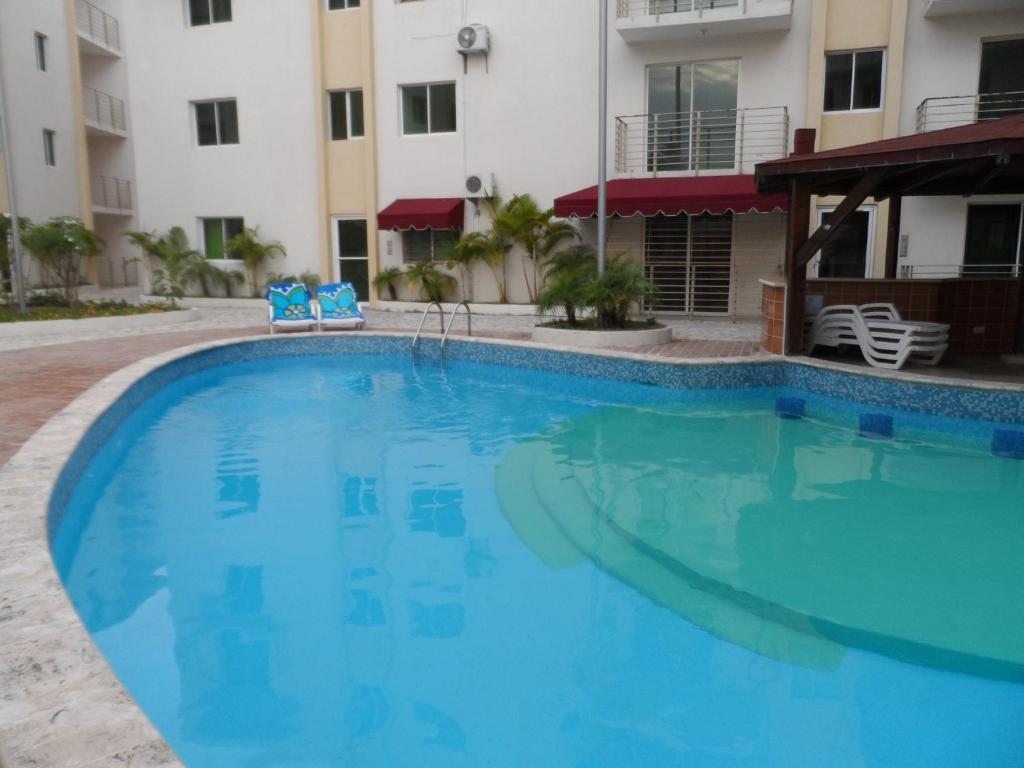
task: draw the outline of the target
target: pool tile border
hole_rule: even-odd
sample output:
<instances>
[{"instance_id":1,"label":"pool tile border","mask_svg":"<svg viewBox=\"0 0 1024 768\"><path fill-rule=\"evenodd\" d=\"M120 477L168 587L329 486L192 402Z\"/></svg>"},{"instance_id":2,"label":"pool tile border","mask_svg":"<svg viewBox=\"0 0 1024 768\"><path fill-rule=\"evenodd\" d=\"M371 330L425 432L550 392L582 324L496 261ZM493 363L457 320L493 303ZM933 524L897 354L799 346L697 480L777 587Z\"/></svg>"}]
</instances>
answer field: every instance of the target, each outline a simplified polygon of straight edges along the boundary
<instances>
[{"instance_id":1,"label":"pool tile border","mask_svg":"<svg viewBox=\"0 0 1024 768\"><path fill-rule=\"evenodd\" d=\"M213 365L282 355L409 353L409 334L368 333L331 336L308 334L235 338L183 347L132 364L96 384L43 426L0 471L0 668L0 767L96 768L129 764L136 768L181 767L181 763L121 685L92 642L63 590L49 554L49 533L57 518L48 511L60 509L95 449L136 405L169 381ZM1009 385L966 387L961 380L935 380L910 374L892 375L816 361L758 357L690 360L672 360L628 353L556 348L527 342L459 338L445 351L448 360L490 363L679 388L793 387L868 405L1011 424L1024 424L1024 387ZM438 364L439 341L424 338L419 351L425 364ZM922 398L922 384L930 397Z\"/></svg>"}]
</instances>

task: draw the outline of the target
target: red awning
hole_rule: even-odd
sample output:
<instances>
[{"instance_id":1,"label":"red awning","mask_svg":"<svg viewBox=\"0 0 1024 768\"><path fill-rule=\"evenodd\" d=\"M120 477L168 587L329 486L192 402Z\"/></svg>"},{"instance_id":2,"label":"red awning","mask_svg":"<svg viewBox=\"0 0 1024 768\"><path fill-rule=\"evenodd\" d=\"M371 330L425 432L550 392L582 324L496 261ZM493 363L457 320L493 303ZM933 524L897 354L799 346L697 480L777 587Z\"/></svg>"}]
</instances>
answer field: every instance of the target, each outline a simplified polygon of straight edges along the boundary
<instances>
[{"instance_id":1,"label":"red awning","mask_svg":"<svg viewBox=\"0 0 1024 768\"><path fill-rule=\"evenodd\" d=\"M609 181L607 186L608 214L622 217L689 214L694 215L705 213L719 215L729 212L740 214L749 212L766 213L788 210L788 195L759 195L752 175L728 175L722 176L622 179ZM584 218L596 216L598 187L593 186L559 198L555 200L555 214L561 218L576 217Z\"/></svg>"},{"instance_id":2,"label":"red awning","mask_svg":"<svg viewBox=\"0 0 1024 768\"><path fill-rule=\"evenodd\" d=\"M378 214L378 230L424 230L429 229L462 231L464 224L464 198L424 198L422 199L398 199Z\"/></svg>"}]
</instances>

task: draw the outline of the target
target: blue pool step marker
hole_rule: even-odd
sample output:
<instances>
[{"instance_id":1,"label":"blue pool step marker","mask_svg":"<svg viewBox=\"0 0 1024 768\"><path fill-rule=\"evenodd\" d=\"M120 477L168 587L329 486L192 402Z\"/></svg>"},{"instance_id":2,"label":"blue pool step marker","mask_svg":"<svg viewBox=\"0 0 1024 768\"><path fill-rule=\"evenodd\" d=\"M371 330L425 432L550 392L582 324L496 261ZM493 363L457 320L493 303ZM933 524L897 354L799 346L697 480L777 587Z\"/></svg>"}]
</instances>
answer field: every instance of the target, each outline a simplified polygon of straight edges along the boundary
<instances>
[{"instance_id":1,"label":"blue pool step marker","mask_svg":"<svg viewBox=\"0 0 1024 768\"><path fill-rule=\"evenodd\" d=\"M805 415L806 409L806 400L799 398L785 397L781 397L776 399L776 414L779 418L786 419L800 419Z\"/></svg>"},{"instance_id":2,"label":"blue pool step marker","mask_svg":"<svg viewBox=\"0 0 1024 768\"><path fill-rule=\"evenodd\" d=\"M993 455L997 457L1024 460L1024 431L1008 430L996 430L994 433L991 450Z\"/></svg>"},{"instance_id":3,"label":"blue pool step marker","mask_svg":"<svg viewBox=\"0 0 1024 768\"><path fill-rule=\"evenodd\" d=\"M859 420L860 428L860 435L868 439L880 440L885 439L892 439L894 431L893 417L885 414L869 413L860 414Z\"/></svg>"}]
</instances>

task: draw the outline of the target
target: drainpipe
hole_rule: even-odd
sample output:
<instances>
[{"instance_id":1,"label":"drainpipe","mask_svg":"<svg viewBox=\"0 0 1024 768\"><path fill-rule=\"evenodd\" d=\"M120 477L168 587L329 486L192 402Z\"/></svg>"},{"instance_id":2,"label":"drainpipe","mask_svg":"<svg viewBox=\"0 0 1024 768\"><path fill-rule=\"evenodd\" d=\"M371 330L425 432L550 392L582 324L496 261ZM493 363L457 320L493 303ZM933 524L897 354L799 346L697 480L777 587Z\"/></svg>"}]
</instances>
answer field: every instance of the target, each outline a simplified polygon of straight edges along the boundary
<instances>
[{"instance_id":1,"label":"drainpipe","mask_svg":"<svg viewBox=\"0 0 1024 768\"><path fill-rule=\"evenodd\" d=\"M608 0L599 0L600 21L599 64L599 118L598 205L597 212L598 222L597 255L598 275L604 274L605 269L607 245L607 152L608 94L608 23L609 11Z\"/></svg>"}]
</instances>

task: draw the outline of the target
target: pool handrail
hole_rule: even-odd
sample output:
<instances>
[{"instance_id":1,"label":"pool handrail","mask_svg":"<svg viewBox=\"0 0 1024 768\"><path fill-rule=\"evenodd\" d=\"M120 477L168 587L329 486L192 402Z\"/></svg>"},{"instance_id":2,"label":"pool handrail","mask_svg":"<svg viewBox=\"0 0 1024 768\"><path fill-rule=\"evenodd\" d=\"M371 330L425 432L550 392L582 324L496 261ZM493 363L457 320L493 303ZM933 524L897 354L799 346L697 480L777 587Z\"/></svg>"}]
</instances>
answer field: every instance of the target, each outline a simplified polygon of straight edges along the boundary
<instances>
[{"instance_id":1,"label":"pool handrail","mask_svg":"<svg viewBox=\"0 0 1024 768\"><path fill-rule=\"evenodd\" d=\"M458 303L452 310L448 324L444 331L441 342L440 349L440 354L443 360L447 339L461 307L465 308L467 320L467 335L472 337L472 314L469 302L464 300Z\"/></svg>"},{"instance_id":2,"label":"pool handrail","mask_svg":"<svg viewBox=\"0 0 1024 768\"><path fill-rule=\"evenodd\" d=\"M426 320L432 308L436 306L440 316L440 332L443 336L445 332L445 314L444 309L440 302L434 301L428 304L424 310L422 317L413 340L411 349L414 354Z\"/></svg>"}]
</instances>

